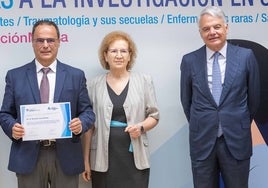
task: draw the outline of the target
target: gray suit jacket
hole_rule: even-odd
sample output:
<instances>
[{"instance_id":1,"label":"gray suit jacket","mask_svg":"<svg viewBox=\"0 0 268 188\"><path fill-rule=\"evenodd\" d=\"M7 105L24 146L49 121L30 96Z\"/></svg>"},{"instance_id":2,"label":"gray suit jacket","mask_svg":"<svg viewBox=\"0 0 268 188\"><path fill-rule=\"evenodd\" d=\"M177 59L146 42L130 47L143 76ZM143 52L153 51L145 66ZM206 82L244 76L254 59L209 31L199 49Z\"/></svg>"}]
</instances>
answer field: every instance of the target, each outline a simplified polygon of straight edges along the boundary
<instances>
[{"instance_id":1,"label":"gray suit jacket","mask_svg":"<svg viewBox=\"0 0 268 188\"><path fill-rule=\"evenodd\" d=\"M106 81L106 75L102 75L97 77L93 80L89 82L89 93L92 100L93 106L93 110L96 115L95 130L92 137L90 155L91 169L97 171L103 172L107 171L108 167L108 144L109 138L110 124L112 113L113 105L110 99L107 88ZM123 105L127 119L127 124L136 124L142 121L147 117L150 116L156 119L159 119L159 113L156 101L156 98L152 80L150 76L145 75L131 72L130 76L129 87L128 93L124 105ZM148 139L146 133L141 135L138 139L133 139L131 140L133 147L134 156L135 164L138 169L144 169L150 167L149 160Z\"/></svg>"},{"instance_id":2,"label":"gray suit jacket","mask_svg":"<svg viewBox=\"0 0 268 188\"><path fill-rule=\"evenodd\" d=\"M184 56L181 63L181 100L185 114L189 122L190 136L190 152L192 159L199 160L203 160L207 158L215 145L219 123L220 121L228 149L236 159L241 160L249 158L252 154L252 145L250 125L259 104L260 89L258 65L252 50L228 44L227 47L227 53L225 79L219 105L217 106L209 89L208 84L207 72L206 51L205 46Z\"/></svg>"}]
</instances>

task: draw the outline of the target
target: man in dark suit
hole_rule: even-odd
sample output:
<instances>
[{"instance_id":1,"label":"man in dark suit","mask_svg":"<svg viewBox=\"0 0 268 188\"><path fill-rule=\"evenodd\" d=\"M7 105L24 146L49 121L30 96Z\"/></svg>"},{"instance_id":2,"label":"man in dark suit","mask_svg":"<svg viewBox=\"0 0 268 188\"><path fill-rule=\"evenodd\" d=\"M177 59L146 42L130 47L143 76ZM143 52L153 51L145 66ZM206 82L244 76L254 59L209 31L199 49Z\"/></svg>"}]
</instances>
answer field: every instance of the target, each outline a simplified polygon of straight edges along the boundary
<instances>
[{"instance_id":1,"label":"man in dark suit","mask_svg":"<svg viewBox=\"0 0 268 188\"><path fill-rule=\"evenodd\" d=\"M252 150L251 131L250 126L259 103L259 75L258 66L252 50L228 44L227 39L228 26L226 22L224 13L217 7L207 7L201 12L199 22L199 31L205 45L199 49L183 56L181 64L181 102L187 119L189 123L189 129L190 151L192 166L193 180L195 188L215 188L219 186L219 178L221 173L226 188L248 188L248 182L250 158L252 154ZM218 78L213 77L219 72ZM216 65L218 65L218 71L216 71ZM215 58L215 68L213 64ZM218 79L219 84L215 84ZM218 55L214 55L216 51Z\"/></svg>"},{"instance_id":2,"label":"man in dark suit","mask_svg":"<svg viewBox=\"0 0 268 188\"><path fill-rule=\"evenodd\" d=\"M6 78L6 87L0 114L0 123L5 133L12 141L8 169L16 173L18 181L18 188L46 188L49 184L51 188L78 188L78 178L80 173L84 171L84 164L80 136L89 129L94 122L95 118L88 94L84 72L78 69L62 63L57 58L58 49L60 45L60 35L58 27L54 22L48 21L39 21L33 26L32 35L32 45L35 55L35 59L31 62L23 66L8 71ZM44 67L51 69L47 75L49 83L49 94L47 103L71 102L71 120L69 123L69 128L72 133L72 138L28 141L22 141L25 131L21 122L20 105L35 104L42 103L39 90L43 74L41 70Z\"/></svg>"}]
</instances>

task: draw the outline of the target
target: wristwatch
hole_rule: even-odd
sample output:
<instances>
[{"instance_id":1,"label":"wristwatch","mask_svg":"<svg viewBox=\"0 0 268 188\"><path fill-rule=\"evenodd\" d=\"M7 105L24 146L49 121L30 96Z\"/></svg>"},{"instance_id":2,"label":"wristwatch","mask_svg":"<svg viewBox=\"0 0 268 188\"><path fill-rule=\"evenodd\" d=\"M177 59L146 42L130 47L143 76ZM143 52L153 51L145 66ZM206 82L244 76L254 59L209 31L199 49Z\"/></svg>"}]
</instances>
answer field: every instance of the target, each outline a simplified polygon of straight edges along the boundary
<instances>
[{"instance_id":1,"label":"wristwatch","mask_svg":"<svg viewBox=\"0 0 268 188\"><path fill-rule=\"evenodd\" d=\"M142 133L144 133L144 128L142 124L140 127L141 134Z\"/></svg>"}]
</instances>

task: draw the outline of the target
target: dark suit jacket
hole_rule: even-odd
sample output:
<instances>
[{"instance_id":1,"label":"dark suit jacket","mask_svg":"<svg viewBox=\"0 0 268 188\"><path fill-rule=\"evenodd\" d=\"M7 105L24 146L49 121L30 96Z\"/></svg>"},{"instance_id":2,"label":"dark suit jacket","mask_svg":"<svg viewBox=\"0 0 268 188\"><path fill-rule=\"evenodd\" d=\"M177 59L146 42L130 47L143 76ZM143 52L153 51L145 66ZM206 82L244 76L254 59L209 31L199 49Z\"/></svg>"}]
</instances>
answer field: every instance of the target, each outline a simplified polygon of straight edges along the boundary
<instances>
[{"instance_id":1,"label":"dark suit jacket","mask_svg":"<svg viewBox=\"0 0 268 188\"><path fill-rule=\"evenodd\" d=\"M185 55L182 60L181 67L181 101L186 117L189 122L190 136L190 153L193 160L203 160L207 158L211 152L216 142L219 121L221 124L226 143L231 153L236 159L241 160L249 158L252 154L252 145L250 124L258 107L259 103L260 90L258 65L252 50L228 44L227 47L227 53L225 79L223 85L223 89L218 107L215 102L208 86L207 70L206 51L205 46L195 51Z\"/></svg>"},{"instance_id":2,"label":"dark suit jacket","mask_svg":"<svg viewBox=\"0 0 268 188\"><path fill-rule=\"evenodd\" d=\"M9 71L6 76L6 87L3 102L0 113L0 123L5 133L13 141L11 148L8 169L17 173L24 174L31 173L37 161L40 146L39 141L28 141L16 140L12 138L12 127L16 122L21 123L20 110L20 105L41 103L37 78L36 67L34 61L30 63ZM82 122L82 133L88 130L94 121L95 117L92 108L88 94L84 72L80 70L62 63L58 61L57 64L56 81L54 97L54 102L71 102L71 114L72 118L79 117ZM56 140L56 152L63 172L70 175L79 174L84 170L84 166L81 143L80 139L80 135L73 135L73 139L60 139Z\"/></svg>"}]
</instances>

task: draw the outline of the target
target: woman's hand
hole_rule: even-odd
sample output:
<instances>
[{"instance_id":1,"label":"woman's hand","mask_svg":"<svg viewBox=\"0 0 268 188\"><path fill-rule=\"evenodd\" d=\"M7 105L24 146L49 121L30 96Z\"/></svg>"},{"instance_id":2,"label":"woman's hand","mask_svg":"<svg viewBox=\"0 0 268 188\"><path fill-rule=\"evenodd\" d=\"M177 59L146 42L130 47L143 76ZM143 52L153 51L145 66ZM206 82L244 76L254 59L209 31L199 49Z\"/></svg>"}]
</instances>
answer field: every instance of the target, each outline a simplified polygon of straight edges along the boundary
<instances>
[{"instance_id":1,"label":"woman's hand","mask_svg":"<svg viewBox=\"0 0 268 188\"><path fill-rule=\"evenodd\" d=\"M82 174L82 176L84 180L84 181L89 182L91 179L91 171L89 162L85 162L85 170Z\"/></svg>"},{"instance_id":2,"label":"woman's hand","mask_svg":"<svg viewBox=\"0 0 268 188\"><path fill-rule=\"evenodd\" d=\"M142 124L138 123L140 124L130 125L129 125L125 128L125 132L128 132L130 136L131 137L135 139L139 137L139 135L140 137L142 133L141 128Z\"/></svg>"}]
</instances>

